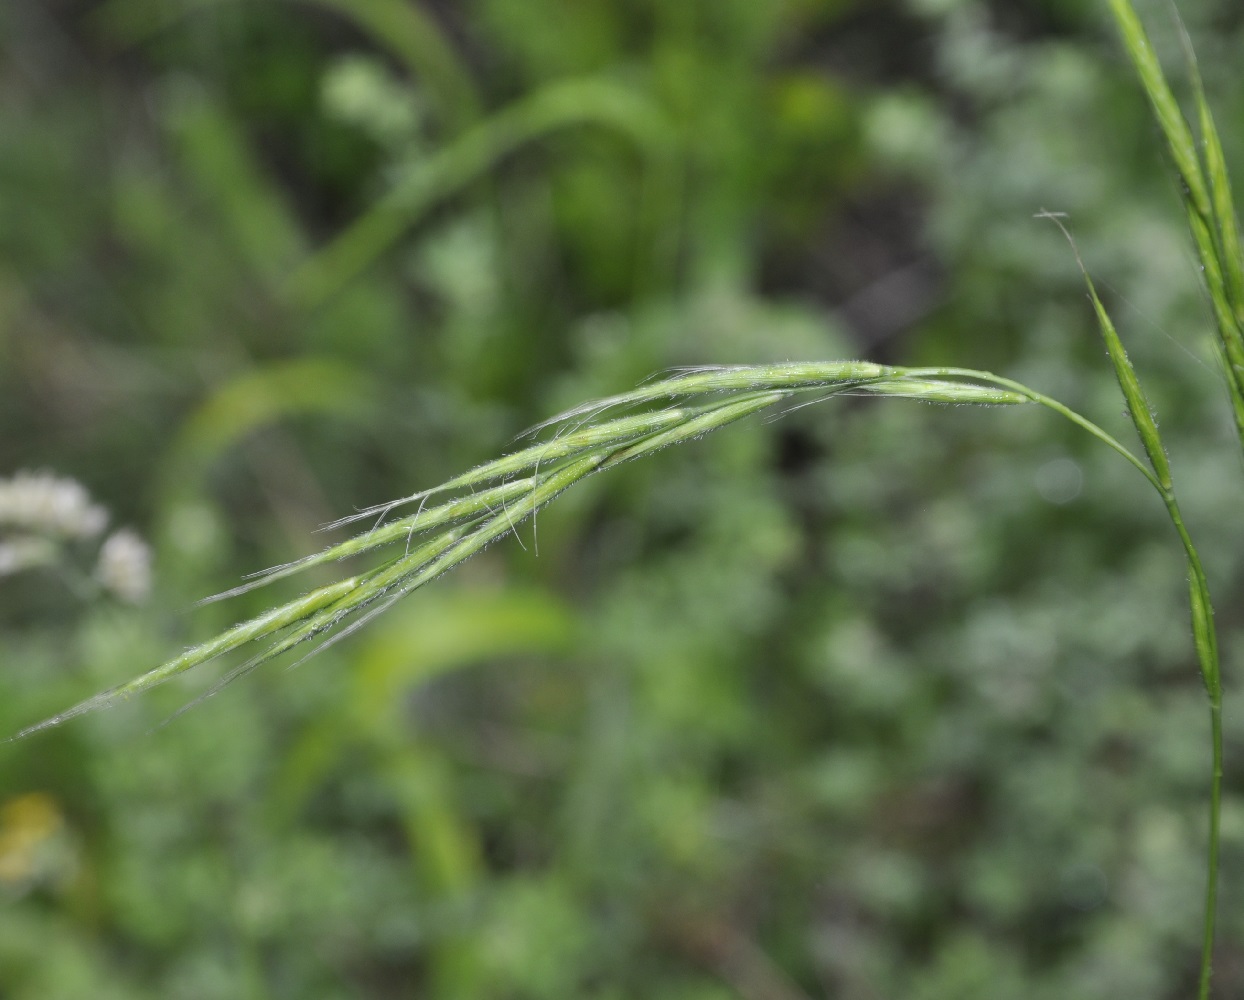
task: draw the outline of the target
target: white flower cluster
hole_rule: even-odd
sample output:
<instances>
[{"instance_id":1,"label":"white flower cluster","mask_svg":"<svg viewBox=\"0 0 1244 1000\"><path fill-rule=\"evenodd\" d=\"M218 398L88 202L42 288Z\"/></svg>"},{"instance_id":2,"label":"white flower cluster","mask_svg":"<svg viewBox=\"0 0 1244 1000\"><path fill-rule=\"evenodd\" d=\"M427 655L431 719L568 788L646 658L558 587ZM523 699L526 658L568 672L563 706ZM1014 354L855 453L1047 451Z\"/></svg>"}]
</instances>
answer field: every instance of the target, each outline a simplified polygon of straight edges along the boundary
<instances>
[{"instance_id":1,"label":"white flower cluster","mask_svg":"<svg viewBox=\"0 0 1244 1000\"><path fill-rule=\"evenodd\" d=\"M15 539L0 541L0 577L15 574L23 570L55 562L58 552L58 546L46 539L30 537L20 537Z\"/></svg>"},{"instance_id":2,"label":"white flower cluster","mask_svg":"<svg viewBox=\"0 0 1244 1000\"><path fill-rule=\"evenodd\" d=\"M95 579L103 586L119 598L131 603L140 603L150 594L152 578L150 548L136 533L128 529L121 529L110 535L101 548L95 572Z\"/></svg>"},{"instance_id":3,"label":"white flower cluster","mask_svg":"<svg viewBox=\"0 0 1244 1000\"><path fill-rule=\"evenodd\" d=\"M8 478L0 478L0 577L38 566L54 566L67 558L65 543L92 539L102 534L108 523L108 511L93 502L87 490L75 480L50 473L21 471ZM127 528L112 533L100 547L93 575L96 582L119 599L132 603L142 602L151 591L151 550L138 534Z\"/></svg>"},{"instance_id":4,"label":"white flower cluster","mask_svg":"<svg viewBox=\"0 0 1244 1000\"><path fill-rule=\"evenodd\" d=\"M9 527L65 538L92 538L104 530L108 517L106 510L94 504L85 488L75 480L56 476L48 472L32 472L22 471L7 479L0 479L0 528Z\"/></svg>"}]
</instances>

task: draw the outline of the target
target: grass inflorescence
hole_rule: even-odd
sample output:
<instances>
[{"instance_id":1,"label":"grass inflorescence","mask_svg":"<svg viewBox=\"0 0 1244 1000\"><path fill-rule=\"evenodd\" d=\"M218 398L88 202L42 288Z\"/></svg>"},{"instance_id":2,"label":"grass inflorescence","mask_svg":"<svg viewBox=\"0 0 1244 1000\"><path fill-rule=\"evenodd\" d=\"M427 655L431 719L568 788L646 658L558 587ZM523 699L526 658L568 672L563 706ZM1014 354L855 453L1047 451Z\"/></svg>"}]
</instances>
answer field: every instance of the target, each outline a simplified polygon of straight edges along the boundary
<instances>
[{"instance_id":1,"label":"grass inflorescence","mask_svg":"<svg viewBox=\"0 0 1244 1000\"><path fill-rule=\"evenodd\" d=\"M316 589L231 628L135 678L26 728L20 738L123 700L242 647L267 641L269 645L229 672L202 697L209 697L233 680L312 640L321 640L312 652L340 639L397 601L511 533L565 490L593 474L697 438L761 411L843 395L872 395L905 398L940 404L997 405L1042 404L1069 418L1119 452L1161 488L1161 484L1139 458L1101 428L1053 400L1014 381L985 372L954 368L906 368L853 361L703 368L680 371L646 383L630 391L575 407L541 424L530 433L544 438L431 488L383 505L366 508L329 525L335 527L367 520L373 525L355 536L302 559L263 571L244 583L206 600L224 600L322 565L382 548L397 552L372 569ZM418 504L415 513L387 521L393 510Z\"/></svg>"},{"instance_id":2,"label":"grass inflorescence","mask_svg":"<svg viewBox=\"0 0 1244 1000\"><path fill-rule=\"evenodd\" d=\"M381 506L367 508L334 523L331 527L367 520L373 525L353 537L297 561L264 571L240 585L206 600L224 600L325 564L386 547L392 554L377 567L314 590L233 627L145 673L21 731L21 738L135 695L246 645L266 642L270 644L230 672L203 697L210 696L232 680L311 640L335 641L400 599L511 533L562 492L590 475L705 435L735 421L803 397L819 398L850 393L887 395L951 404L1010 405L1041 401L1041 397L987 373L940 369L906 369L858 361L702 368L678 372L624 393L578 407L543 423L531 433L543 438L431 488ZM416 512L389 520L392 511L417 504Z\"/></svg>"}]
</instances>

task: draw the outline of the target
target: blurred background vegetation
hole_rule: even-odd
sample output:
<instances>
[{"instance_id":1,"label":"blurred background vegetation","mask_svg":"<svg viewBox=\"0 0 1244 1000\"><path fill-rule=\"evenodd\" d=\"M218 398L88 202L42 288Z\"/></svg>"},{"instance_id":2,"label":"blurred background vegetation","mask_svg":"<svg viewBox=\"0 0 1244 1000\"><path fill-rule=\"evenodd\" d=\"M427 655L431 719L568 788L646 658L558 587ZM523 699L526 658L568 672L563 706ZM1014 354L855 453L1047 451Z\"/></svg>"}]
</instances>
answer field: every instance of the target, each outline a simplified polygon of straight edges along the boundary
<instances>
[{"instance_id":1,"label":"blurred background vegetation","mask_svg":"<svg viewBox=\"0 0 1244 1000\"><path fill-rule=\"evenodd\" d=\"M212 681L210 669L119 708L0 749L0 996L7 998L668 998L672 1000L1173 998L1191 995L1198 957L1208 725L1188 631L1182 559L1158 501L1124 462L1045 414L844 400L749 424L583 484L519 533L297 671L256 674L162 730L149 731ZM1244 652L1241 479L1178 194L1102 3L1060 0L9 0L0 7L0 475L44 469L72 477L155 549L153 594L141 605L95 597L63 572L29 570L0 579L0 732L12 732L261 610L299 585L197 609L194 600L323 545L312 529L357 507L406 495L498 453L537 419L671 365L849 357L987 368L1023 380L1130 434L1070 253L1038 209L1067 211L1155 401L1216 590L1227 672L1228 761L1239 761L1244 728L1235 668ZM1244 16L1234 0L1181 0L1238 175L1244 164ZM1244 994L1244 787L1229 762L1217 996ZM1172 67L1180 53L1166 4L1137 3Z\"/></svg>"}]
</instances>

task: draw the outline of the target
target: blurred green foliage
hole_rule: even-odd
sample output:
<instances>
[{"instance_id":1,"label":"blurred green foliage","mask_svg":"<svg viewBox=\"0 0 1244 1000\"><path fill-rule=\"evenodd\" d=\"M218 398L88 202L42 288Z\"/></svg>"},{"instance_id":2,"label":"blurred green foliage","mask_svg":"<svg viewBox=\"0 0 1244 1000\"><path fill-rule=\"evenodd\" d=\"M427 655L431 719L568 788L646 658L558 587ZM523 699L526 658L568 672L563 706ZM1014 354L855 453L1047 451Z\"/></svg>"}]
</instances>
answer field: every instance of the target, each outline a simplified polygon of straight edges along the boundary
<instances>
[{"instance_id":1,"label":"blurred green foliage","mask_svg":"<svg viewBox=\"0 0 1244 1000\"><path fill-rule=\"evenodd\" d=\"M1173 998L1190 994L1197 966L1207 722L1186 620L1183 568L1160 505L1118 458L1038 412L951 411L897 401L847 401L744 426L587 482L526 530L297 671L257 674L165 728L147 732L212 681L200 676L0 752L0 996L7 998L599 998ZM11 1L0 7L0 473L44 467L75 478L156 546L156 595L142 608L86 601L50 573L0 578L0 732L11 732L268 606L268 593L188 610L246 573L311 552L316 524L449 478L548 414L672 365L845 357L991 368L1065 400L1124 436L1127 426L1071 256L1037 209L1067 211L1165 425L1189 518L1216 588L1227 670L1228 760L1238 758L1243 528L1231 426L1173 180L1102 3L960 0L599 0ZM1183 0L1220 124L1244 116L1244 23L1230 0ZM1228 774L1217 996L1244 992L1244 788ZM1140 5L1173 67L1179 42L1156 1ZM1226 126L1227 161L1244 165L1244 131Z\"/></svg>"}]
</instances>

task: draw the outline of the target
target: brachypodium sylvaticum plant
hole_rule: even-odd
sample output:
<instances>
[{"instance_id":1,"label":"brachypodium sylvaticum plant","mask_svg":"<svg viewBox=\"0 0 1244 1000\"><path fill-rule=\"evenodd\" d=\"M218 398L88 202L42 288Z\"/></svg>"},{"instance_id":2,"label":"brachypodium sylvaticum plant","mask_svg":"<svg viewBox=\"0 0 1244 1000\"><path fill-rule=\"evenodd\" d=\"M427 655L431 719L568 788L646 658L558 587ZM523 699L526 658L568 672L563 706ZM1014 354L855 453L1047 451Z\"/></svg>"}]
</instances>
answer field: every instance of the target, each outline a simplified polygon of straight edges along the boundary
<instances>
[{"instance_id":1,"label":"brachypodium sylvaticum plant","mask_svg":"<svg viewBox=\"0 0 1244 1000\"><path fill-rule=\"evenodd\" d=\"M1217 892L1222 773L1222 690L1217 640L1207 579L1179 509L1171 470L1154 415L1114 326L1085 270L1089 298L1141 448L1142 458L1090 420L1033 389L997 375L963 368L909 368L853 361L697 368L678 371L631 391L575 407L532 430L530 445L432 488L343 519L338 524L367 519L376 523L356 537L294 562L270 569L210 600L225 599L319 565L383 547L396 553L376 567L317 589L228 630L133 679L22 730L17 739L113 704L254 641L270 644L225 675L204 697L286 652L318 639L312 653L346 636L402 598L512 532L562 492L590 475L700 437L746 416L843 395L893 396L945 404L1006 405L1038 404L1077 424L1132 464L1160 496L1186 555L1193 640L1211 715L1211 770L1204 930L1198 998L1209 999ZM1240 439L1244 445L1244 262L1223 152L1190 46L1186 46L1196 129L1181 111L1130 0L1109 0L1112 11L1180 179L1187 216L1213 312L1217 346ZM413 512L390 519L392 511L414 507ZM1041 213L1062 227L1059 216Z\"/></svg>"}]
</instances>

